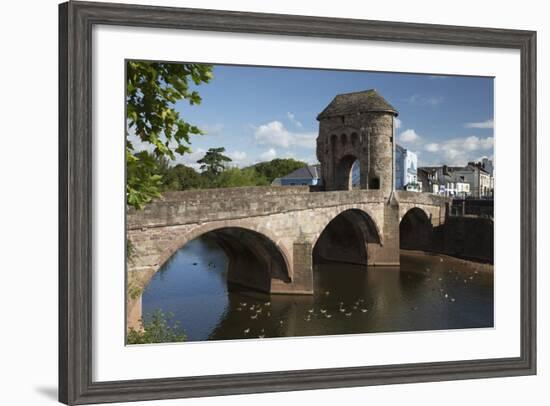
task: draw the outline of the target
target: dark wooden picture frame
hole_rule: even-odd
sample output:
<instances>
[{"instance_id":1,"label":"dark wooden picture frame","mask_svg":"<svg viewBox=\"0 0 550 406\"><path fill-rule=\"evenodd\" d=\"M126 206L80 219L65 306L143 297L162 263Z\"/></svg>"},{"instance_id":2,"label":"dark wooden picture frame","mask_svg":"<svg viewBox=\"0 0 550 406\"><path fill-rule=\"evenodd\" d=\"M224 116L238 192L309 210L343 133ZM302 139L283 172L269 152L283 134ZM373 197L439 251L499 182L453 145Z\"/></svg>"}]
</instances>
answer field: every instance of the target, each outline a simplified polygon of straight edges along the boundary
<instances>
[{"instance_id":1,"label":"dark wooden picture frame","mask_svg":"<svg viewBox=\"0 0 550 406\"><path fill-rule=\"evenodd\" d=\"M525 31L314 17L99 3L69 2L60 5L59 12L59 372L59 401L68 404L78 404L207 396L418 382L526 375L536 374L536 32ZM521 354L516 358L484 359L444 362L238 374L122 381L96 382L92 380L92 197L92 28L94 24L266 34L482 47L518 49L521 56L521 248Z\"/></svg>"}]
</instances>

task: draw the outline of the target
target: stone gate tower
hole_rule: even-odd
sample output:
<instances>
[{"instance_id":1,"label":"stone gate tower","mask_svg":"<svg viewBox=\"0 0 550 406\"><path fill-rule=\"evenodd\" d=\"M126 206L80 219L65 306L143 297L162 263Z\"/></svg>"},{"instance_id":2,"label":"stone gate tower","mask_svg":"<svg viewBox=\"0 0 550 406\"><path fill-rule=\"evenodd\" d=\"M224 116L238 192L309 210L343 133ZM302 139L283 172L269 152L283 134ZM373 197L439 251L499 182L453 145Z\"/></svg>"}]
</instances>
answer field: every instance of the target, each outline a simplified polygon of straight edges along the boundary
<instances>
[{"instance_id":1,"label":"stone gate tower","mask_svg":"<svg viewBox=\"0 0 550 406\"><path fill-rule=\"evenodd\" d=\"M325 109L318 115L317 119L320 123L316 154L322 168L323 182L327 191L334 190L351 190L352 180L351 170L355 160L359 161L360 183L360 189L382 190L384 197L390 197L393 188L394 118L399 114L388 102L373 89L364 91L337 95Z\"/></svg>"}]
</instances>

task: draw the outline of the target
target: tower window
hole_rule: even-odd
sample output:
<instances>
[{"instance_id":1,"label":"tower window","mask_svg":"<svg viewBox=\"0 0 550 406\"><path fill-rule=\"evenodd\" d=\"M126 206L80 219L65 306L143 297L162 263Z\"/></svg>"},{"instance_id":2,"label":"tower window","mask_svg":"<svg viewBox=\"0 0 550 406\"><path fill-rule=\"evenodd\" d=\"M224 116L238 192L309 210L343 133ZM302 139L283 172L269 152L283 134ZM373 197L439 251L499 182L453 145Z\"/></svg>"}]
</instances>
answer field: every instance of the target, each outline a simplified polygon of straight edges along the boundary
<instances>
[{"instance_id":1,"label":"tower window","mask_svg":"<svg viewBox=\"0 0 550 406\"><path fill-rule=\"evenodd\" d=\"M369 189L373 189L375 190L380 189L380 180L378 177L374 177L369 180Z\"/></svg>"},{"instance_id":2,"label":"tower window","mask_svg":"<svg viewBox=\"0 0 550 406\"><path fill-rule=\"evenodd\" d=\"M358 134L356 133L352 133L351 137L351 141L353 146L356 146L358 142Z\"/></svg>"}]
</instances>

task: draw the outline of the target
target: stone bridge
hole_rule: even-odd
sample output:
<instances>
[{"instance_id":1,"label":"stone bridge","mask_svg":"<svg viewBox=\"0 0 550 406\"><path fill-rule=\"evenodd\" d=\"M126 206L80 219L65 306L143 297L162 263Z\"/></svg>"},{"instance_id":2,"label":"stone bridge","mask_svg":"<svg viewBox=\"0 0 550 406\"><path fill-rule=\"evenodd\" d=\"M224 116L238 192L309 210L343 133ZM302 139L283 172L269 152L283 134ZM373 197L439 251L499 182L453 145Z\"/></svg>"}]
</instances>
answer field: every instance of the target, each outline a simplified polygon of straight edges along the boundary
<instances>
[{"instance_id":1,"label":"stone bridge","mask_svg":"<svg viewBox=\"0 0 550 406\"><path fill-rule=\"evenodd\" d=\"M359 190L312 192L307 186L261 187L197 190L166 193L163 198L148 205L141 211L129 210L127 216L127 236L132 253L128 266L128 327L135 326L141 315L141 293L153 276L174 253L188 242L200 236L208 236L215 239L229 257L228 282L275 294L313 294L313 261L326 259L344 261L374 266L399 265L400 222L416 229L416 238L421 238L423 228L427 232L445 222L450 199L433 195L395 190L388 199L381 190Z\"/></svg>"}]
</instances>

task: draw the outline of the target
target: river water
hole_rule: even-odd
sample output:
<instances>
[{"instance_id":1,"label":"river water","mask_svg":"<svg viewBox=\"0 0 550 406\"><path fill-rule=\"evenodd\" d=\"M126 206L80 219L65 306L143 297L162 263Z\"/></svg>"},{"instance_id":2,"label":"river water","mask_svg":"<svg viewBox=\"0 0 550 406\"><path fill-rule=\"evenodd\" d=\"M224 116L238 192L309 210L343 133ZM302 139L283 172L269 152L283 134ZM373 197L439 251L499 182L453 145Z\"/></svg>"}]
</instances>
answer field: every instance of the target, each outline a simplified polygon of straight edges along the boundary
<instances>
[{"instance_id":1,"label":"river water","mask_svg":"<svg viewBox=\"0 0 550 406\"><path fill-rule=\"evenodd\" d=\"M143 294L142 308L144 319L157 310L173 314L172 321L178 320L189 341L324 335L361 333L434 330L493 327L493 266L442 256L402 250L400 267L370 267L338 263L324 263L314 265L314 295L271 295L243 290L228 289L226 279L227 259L221 248L213 241L206 238L197 238L179 250L153 278Z\"/></svg>"}]
</instances>

